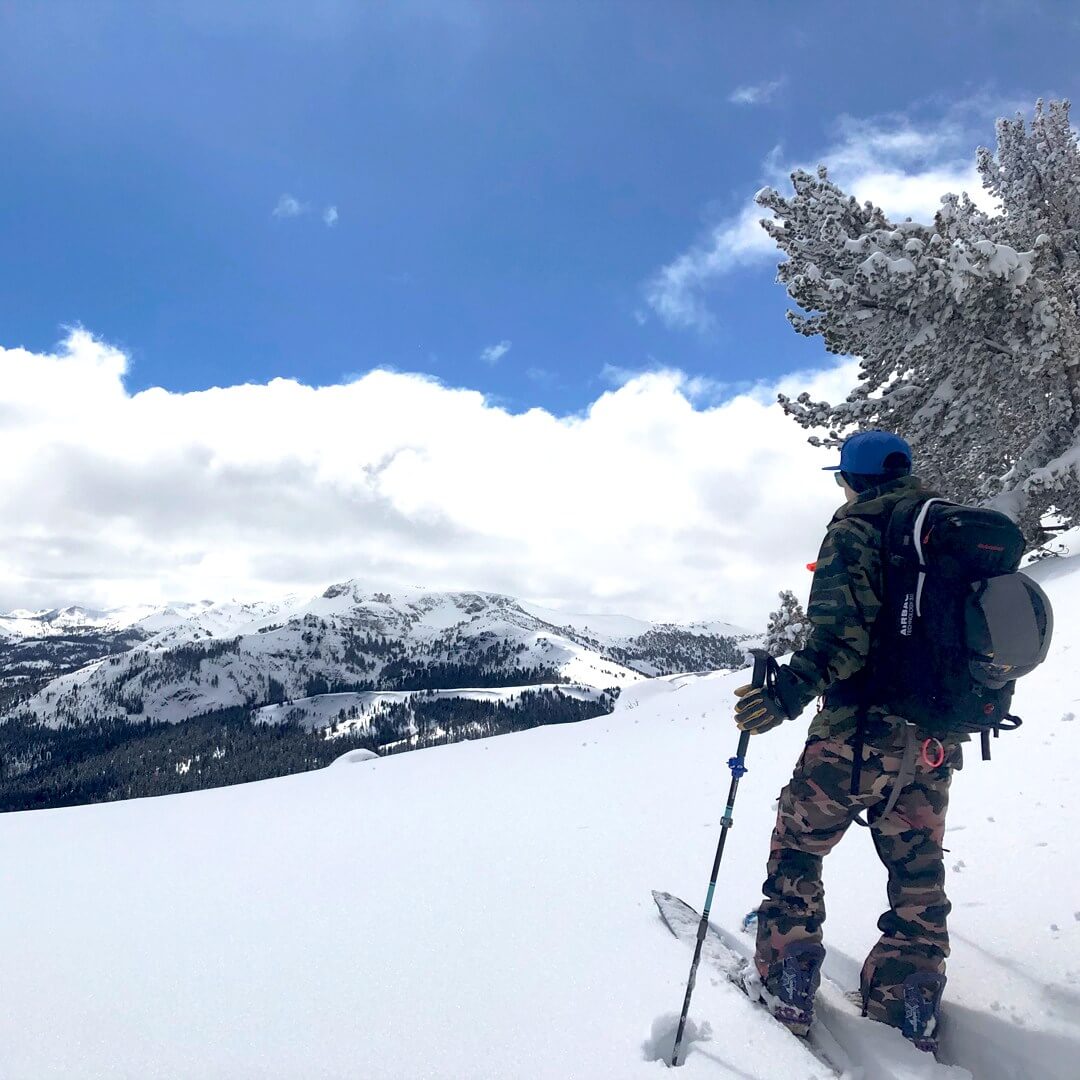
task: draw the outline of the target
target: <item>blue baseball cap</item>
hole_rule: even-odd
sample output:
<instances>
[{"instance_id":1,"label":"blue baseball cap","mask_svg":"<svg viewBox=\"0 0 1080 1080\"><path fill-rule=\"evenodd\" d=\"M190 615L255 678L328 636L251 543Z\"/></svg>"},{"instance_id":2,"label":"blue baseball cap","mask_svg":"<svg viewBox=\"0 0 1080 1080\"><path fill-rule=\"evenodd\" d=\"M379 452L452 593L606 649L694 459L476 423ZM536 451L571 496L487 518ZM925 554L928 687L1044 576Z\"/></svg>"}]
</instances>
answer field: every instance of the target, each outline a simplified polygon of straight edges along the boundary
<instances>
[{"instance_id":1,"label":"blue baseball cap","mask_svg":"<svg viewBox=\"0 0 1080 1080\"><path fill-rule=\"evenodd\" d=\"M842 445L840 464L824 467L824 471L838 471L854 475L879 475L909 471L912 464L912 452L909 444L901 437L889 432L878 430L871 430L850 435ZM903 461L892 455L903 455Z\"/></svg>"}]
</instances>

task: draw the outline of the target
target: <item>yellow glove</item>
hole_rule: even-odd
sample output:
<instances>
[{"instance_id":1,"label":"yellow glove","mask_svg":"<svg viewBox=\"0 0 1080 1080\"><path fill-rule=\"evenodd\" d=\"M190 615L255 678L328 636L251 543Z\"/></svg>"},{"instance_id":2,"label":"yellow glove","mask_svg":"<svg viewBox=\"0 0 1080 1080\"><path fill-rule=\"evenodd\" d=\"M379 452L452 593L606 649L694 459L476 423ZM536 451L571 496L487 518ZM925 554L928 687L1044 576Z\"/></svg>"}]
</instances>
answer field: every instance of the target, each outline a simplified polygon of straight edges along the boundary
<instances>
[{"instance_id":1,"label":"yellow glove","mask_svg":"<svg viewBox=\"0 0 1080 1080\"><path fill-rule=\"evenodd\" d=\"M736 689L735 694L740 699L735 706L735 721L740 730L756 734L769 731L789 718L785 709L766 688L753 686L749 684Z\"/></svg>"}]
</instances>

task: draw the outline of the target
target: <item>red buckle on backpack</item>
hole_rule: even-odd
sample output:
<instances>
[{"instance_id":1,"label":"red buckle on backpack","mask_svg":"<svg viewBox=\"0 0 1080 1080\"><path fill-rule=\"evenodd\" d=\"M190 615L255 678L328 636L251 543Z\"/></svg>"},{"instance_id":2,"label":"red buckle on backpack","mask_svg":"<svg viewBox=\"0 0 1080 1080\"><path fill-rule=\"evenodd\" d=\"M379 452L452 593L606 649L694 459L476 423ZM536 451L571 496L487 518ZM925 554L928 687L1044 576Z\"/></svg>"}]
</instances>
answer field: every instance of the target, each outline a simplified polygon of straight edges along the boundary
<instances>
[{"instance_id":1,"label":"red buckle on backpack","mask_svg":"<svg viewBox=\"0 0 1080 1080\"><path fill-rule=\"evenodd\" d=\"M936 738L928 738L923 741L921 751L923 763L930 768L938 768L944 763L946 755L944 745ZM930 748L936 744L936 748L933 760L930 756Z\"/></svg>"}]
</instances>

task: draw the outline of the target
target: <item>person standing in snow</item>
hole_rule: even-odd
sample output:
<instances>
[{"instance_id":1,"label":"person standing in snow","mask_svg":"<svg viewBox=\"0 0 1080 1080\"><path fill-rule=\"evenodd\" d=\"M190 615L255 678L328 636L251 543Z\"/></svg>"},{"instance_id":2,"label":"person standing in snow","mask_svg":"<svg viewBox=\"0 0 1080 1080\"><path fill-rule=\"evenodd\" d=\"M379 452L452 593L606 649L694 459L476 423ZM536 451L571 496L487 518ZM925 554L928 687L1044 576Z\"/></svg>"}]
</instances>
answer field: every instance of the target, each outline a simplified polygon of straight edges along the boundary
<instances>
[{"instance_id":1,"label":"person standing in snow","mask_svg":"<svg viewBox=\"0 0 1080 1080\"><path fill-rule=\"evenodd\" d=\"M881 936L864 962L860 986L864 1015L897 1027L921 1049L935 1050L938 1013L949 946L946 923L950 905L944 890L943 839L951 774L961 766L960 738L943 740L934 756L912 754L912 730L874 693L889 657L875 650L875 622L884 604L883 530L900 499L933 496L912 473L912 452L904 439L884 431L867 431L846 439L835 474L848 499L832 519L818 557L807 612L811 631L806 646L794 653L767 688L740 687L735 719L740 729L759 734L799 715L814 698L823 698L790 782L781 793L758 916L755 962L744 983L748 993L799 1034L808 1028L824 955L822 861L861 812L866 810L877 853L888 872L888 910L878 921Z\"/></svg>"}]
</instances>

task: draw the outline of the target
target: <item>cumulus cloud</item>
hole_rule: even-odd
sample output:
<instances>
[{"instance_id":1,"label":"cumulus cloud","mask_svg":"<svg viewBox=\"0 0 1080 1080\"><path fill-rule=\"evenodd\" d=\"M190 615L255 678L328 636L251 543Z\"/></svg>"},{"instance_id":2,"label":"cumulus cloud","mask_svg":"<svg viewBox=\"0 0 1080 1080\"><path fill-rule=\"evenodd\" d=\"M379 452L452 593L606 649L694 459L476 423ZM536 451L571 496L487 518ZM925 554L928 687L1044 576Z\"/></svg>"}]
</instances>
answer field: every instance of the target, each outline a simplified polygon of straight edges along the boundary
<instances>
[{"instance_id":1,"label":"cumulus cloud","mask_svg":"<svg viewBox=\"0 0 1080 1080\"><path fill-rule=\"evenodd\" d=\"M375 370L344 384L314 388L288 379L187 393L127 390L125 354L77 330L54 355L0 348L0 608L81 602L99 605L189 598L270 597L288 591L314 591L353 576L382 588L409 585L494 590L573 610L621 611L656 618L724 617L760 627L780 587L807 588L804 563L813 556L837 499L835 486L817 470L829 456L806 445L805 434L773 405L777 385L761 385L719 402L696 403L693 381L673 370L641 373L604 392L581 413L562 417L538 408L514 415L475 391L445 386L426 376ZM835 399L855 381L853 363L793 376L779 385Z\"/></svg>"},{"instance_id":2,"label":"cumulus cloud","mask_svg":"<svg viewBox=\"0 0 1080 1080\"><path fill-rule=\"evenodd\" d=\"M499 362L512 348L512 342L508 340L503 340L496 344L486 347L482 352L480 357L483 362L493 366Z\"/></svg>"},{"instance_id":3,"label":"cumulus cloud","mask_svg":"<svg viewBox=\"0 0 1080 1080\"><path fill-rule=\"evenodd\" d=\"M771 101L784 85L786 80L780 79L764 82L759 84L742 86L735 89L727 99L732 103L742 105L752 105L765 104Z\"/></svg>"},{"instance_id":4,"label":"cumulus cloud","mask_svg":"<svg viewBox=\"0 0 1080 1080\"><path fill-rule=\"evenodd\" d=\"M992 207L975 168L975 147L994 130L989 118L1001 106L979 101L960 106L934 122L919 123L904 115L862 119L843 117L837 122L834 142L806 161L785 160L780 148L775 148L762 164L761 180L782 190L789 188L789 174L797 168L813 171L820 162L828 167L831 178L860 201L871 200L892 217L931 221L945 193L965 191L988 209ZM736 212L710 228L705 236L656 272L645 286L645 299L656 315L670 327L707 331L714 325L707 301L707 286L719 277L745 266L779 260L779 251L758 224L764 215L749 192L745 203Z\"/></svg>"},{"instance_id":5,"label":"cumulus cloud","mask_svg":"<svg viewBox=\"0 0 1080 1080\"><path fill-rule=\"evenodd\" d=\"M336 206L328 206L324 211L322 217L324 224L328 227L333 227L337 225L339 218L339 213Z\"/></svg>"},{"instance_id":6,"label":"cumulus cloud","mask_svg":"<svg viewBox=\"0 0 1080 1080\"><path fill-rule=\"evenodd\" d=\"M291 218L301 216L309 212L311 206L301 202L292 195L285 193L280 196L272 212L272 216L280 218Z\"/></svg>"}]
</instances>

